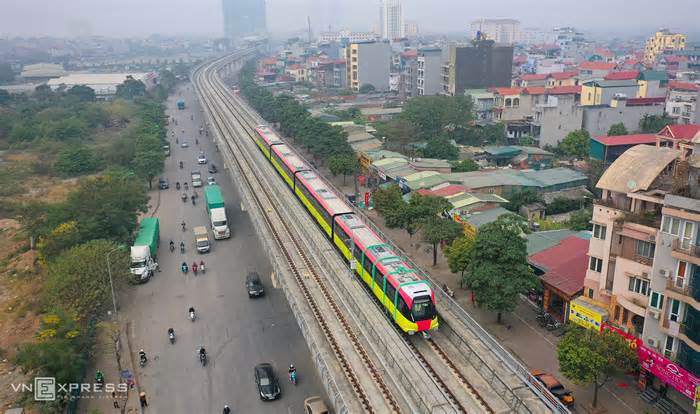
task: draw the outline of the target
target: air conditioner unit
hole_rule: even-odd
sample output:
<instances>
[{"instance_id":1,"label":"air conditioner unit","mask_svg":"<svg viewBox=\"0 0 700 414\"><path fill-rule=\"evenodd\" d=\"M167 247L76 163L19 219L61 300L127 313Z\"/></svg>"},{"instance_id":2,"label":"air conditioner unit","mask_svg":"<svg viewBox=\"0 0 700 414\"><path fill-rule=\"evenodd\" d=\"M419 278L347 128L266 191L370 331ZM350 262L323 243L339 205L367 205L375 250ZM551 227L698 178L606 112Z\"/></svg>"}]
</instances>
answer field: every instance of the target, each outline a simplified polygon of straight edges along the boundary
<instances>
[{"instance_id":1,"label":"air conditioner unit","mask_svg":"<svg viewBox=\"0 0 700 414\"><path fill-rule=\"evenodd\" d=\"M652 317L653 318L658 320L660 317L660 311L650 310L650 314Z\"/></svg>"},{"instance_id":2,"label":"air conditioner unit","mask_svg":"<svg viewBox=\"0 0 700 414\"><path fill-rule=\"evenodd\" d=\"M648 338L647 341L650 347L657 348L659 344L659 340L656 338Z\"/></svg>"},{"instance_id":3,"label":"air conditioner unit","mask_svg":"<svg viewBox=\"0 0 700 414\"><path fill-rule=\"evenodd\" d=\"M659 275L664 278L669 278L670 274L670 272L666 269L659 269Z\"/></svg>"}]
</instances>

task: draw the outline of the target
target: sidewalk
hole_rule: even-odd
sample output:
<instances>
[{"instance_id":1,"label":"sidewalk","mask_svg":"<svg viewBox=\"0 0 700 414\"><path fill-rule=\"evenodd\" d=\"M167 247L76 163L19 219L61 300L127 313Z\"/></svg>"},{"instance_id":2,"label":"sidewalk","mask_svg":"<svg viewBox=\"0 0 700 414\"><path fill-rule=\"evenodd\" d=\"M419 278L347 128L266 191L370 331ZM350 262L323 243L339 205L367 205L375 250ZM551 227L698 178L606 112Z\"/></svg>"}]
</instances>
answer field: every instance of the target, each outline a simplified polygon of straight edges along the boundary
<instances>
[{"instance_id":1,"label":"sidewalk","mask_svg":"<svg viewBox=\"0 0 700 414\"><path fill-rule=\"evenodd\" d=\"M93 383L96 370L101 370L104 375L106 384L117 384L125 382L119 373L126 370L133 375L135 371L126 335L127 327L126 323L121 324L120 346L115 346L116 330L116 324L109 322L101 322L96 328L96 333L94 351L94 356L88 367L84 382ZM138 414L142 413L138 398L138 384L134 384L126 393L116 392L114 396L110 393L82 393L78 412L85 413L127 413Z\"/></svg>"}]
</instances>

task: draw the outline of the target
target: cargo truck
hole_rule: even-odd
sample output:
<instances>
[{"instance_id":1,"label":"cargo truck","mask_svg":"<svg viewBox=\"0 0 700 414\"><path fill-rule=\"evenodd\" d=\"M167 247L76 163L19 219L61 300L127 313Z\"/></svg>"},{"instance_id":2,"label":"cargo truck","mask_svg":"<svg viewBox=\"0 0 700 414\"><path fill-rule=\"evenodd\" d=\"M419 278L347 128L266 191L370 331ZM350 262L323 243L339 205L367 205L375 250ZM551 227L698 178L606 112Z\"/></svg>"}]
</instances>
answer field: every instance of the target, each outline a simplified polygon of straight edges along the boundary
<instances>
[{"instance_id":1,"label":"cargo truck","mask_svg":"<svg viewBox=\"0 0 700 414\"><path fill-rule=\"evenodd\" d=\"M207 210L210 220L210 224L214 234L214 238L218 240L219 239L229 238L231 234L228 225L225 210L224 200L219 185L210 185L205 188L204 192Z\"/></svg>"},{"instance_id":2,"label":"cargo truck","mask_svg":"<svg viewBox=\"0 0 700 414\"><path fill-rule=\"evenodd\" d=\"M184 110L185 108L185 104L184 100L181 99L177 101L177 106L178 110Z\"/></svg>"},{"instance_id":3,"label":"cargo truck","mask_svg":"<svg viewBox=\"0 0 700 414\"><path fill-rule=\"evenodd\" d=\"M196 248L199 253L205 253L210 251L210 244L207 229L203 226L198 226L193 228L195 238L195 242Z\"/></svg>"},{"instance_id":4,"label":"cargo truck","mask_svg":"<svg viewBox=\"0 0 700 414\"><path fill-rule=\"evenodd\" d=\"M156 259L159 242L159 218L145 218L141 221L138 233L130 252L131 260L130 269L135 281L141 283L148 281L158 266Z\"/></svg>"}]
</instances>

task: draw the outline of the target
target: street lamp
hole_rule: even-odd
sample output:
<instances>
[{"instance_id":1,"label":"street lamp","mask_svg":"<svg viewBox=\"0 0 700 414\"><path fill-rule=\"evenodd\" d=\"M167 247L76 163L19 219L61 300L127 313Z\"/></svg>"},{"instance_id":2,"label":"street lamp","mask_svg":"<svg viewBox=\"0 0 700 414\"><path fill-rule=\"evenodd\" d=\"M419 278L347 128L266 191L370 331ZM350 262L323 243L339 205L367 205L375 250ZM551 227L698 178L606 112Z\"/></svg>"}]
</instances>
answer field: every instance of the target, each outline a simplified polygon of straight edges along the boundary
<instances>
[{"instance_id":1,"label":"street lamp","mask_svg":"<svg viewBox=\"0 0 700 414\"><path fill-rule=\"evenodd\" d=\"M111 275L110 255L114 252L120 250L124 250L122 249L126 246L120 245L109 251L106 255L107 267L110 285L113 306L114 317L116 320L117 314L116 297L114 288L112 274Z\"/></svg>"}]
</instances>

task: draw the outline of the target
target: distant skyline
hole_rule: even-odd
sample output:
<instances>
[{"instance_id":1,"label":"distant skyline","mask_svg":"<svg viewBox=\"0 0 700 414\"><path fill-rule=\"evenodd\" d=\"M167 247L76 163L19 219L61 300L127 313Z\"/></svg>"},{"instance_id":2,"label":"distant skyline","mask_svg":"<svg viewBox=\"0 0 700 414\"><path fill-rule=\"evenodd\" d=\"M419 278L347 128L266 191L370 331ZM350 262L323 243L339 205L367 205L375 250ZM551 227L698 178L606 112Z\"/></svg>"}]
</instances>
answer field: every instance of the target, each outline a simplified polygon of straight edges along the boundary
<instances>
[{"instance_id":1,"label":"distant skyline","mask_svg":"<svg viewBox=\"0 0 700 414\"><path fill-rule=\"evenodd\" d=\"M404 0L404 19L418 22L421 32L467 32L471 20L482 17L492 18L505 17L519 19L524 26L548 27L570 25L592 33L646 35L659 28L664 27L694 35L700 34L697 24L698 0L668 0L661 5L657 0L636 0L633 6L626 2L612 2L604 0L505 0L479 3L456 0ZM0 3L0 36L58 36L101 35L113 37L138 37L159 33L169 35L180 34L218 37L223 36L222 0L23 0L19 1L5 0ZM306 29L306 18L310 16L315 33L328 30L329 25L334 29L370 30L378 24L379 0L267 0L268 30L276 36L303 33Z\"/></svg>"}]
</instances>

